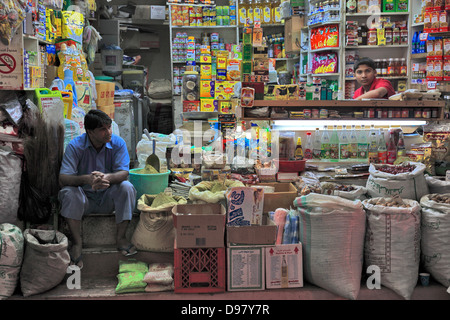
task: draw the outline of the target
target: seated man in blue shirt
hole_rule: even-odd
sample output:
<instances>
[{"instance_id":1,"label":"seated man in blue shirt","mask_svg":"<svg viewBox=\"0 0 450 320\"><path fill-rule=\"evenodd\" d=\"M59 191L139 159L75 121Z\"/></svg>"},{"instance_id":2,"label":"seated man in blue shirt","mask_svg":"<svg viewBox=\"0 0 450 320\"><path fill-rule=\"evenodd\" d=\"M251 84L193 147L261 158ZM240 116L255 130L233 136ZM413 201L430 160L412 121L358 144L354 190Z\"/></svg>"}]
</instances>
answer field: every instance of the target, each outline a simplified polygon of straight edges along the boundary
<instances>
[{"instance_id":1,"label":"seated man in blue shirt","mask_svg":"<svg viewBox=\"0 0 450 320\"><path fill-rule=\"evenodd\" d=\"M62 161L60 172L59 181L62 188L59 193L59 199L61 203L61 215L65 217L73 238L71 253L72 264L82 267L82 252L81 221L84 214L93 213L109 213L115 211L117 227L116 241L118 249L126 256L137 253L136 249L126 238L125 234L135 206L136 198L136 191L132 184L127 180L129 172L129 157L125 141L121 137L112 134L111 119L107 114L99 110L90 110L86 115L84 121L86 133L74 138L67 146Z\"/></svg>"}]
</instances>

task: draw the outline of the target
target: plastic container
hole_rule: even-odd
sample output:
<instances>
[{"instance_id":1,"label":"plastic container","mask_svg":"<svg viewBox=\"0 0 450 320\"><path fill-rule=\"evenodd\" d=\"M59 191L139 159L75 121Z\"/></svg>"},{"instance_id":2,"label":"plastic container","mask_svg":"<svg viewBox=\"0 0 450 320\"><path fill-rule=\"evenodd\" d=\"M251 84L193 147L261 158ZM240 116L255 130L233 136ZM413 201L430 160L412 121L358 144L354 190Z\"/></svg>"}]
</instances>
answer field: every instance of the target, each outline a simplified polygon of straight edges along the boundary
<instances>
[{"instance_id":1,"label":"plastic container","mask_svg":"<svg viewBox=\"0 0 450 320\"><path fill-rule=\"evenodd\" d=\"M158 194L164 191L168 186L169 176L171 171L169 169L166 173L150 174L145 174L137 173L138 170L142 170L142 168L137 168L129 170L129 180L133 185L137 191L136 195L136 199L138 199L144 194Z\"/></svg>"},{"instance_id":2,"label":"plastic container","mask_svg":"<svg viewBox=\"0 0 450 320\"><path fill-rule=\"evenodd\" d=\"M225 254L225 248L184 248L180 249L174 248L174 293L207 293L224 292L226 283Z\"/></svg>"},{"instance_id":3,"label":"plastic container","mask_svg":"<svg viewBox=\"0 0 450 320\"><path fill-rule=\"evenodd\" d=\"M64 118L69 119L69 121L72 117L73 96L72 92L67 91L61 91L62 100L64 104Z\"/></svg>"}]
</instances>

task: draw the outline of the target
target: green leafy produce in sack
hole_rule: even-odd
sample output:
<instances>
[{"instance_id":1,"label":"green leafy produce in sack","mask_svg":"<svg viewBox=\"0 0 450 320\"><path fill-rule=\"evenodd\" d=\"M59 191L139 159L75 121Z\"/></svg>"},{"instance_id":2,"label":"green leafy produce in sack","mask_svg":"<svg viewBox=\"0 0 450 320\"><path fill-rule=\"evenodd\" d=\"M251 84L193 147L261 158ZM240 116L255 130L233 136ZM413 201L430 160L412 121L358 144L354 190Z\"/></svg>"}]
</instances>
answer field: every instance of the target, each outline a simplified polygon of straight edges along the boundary
<instances>
[{"instance_id":1,"label":"green leafy produce in sack","mask_svg":"<svg viewBox=\"0 0 450 320\"><path fill-rule=\"evenodd\" d=\"M140 272L144 273L144 274L148 272L148 264L144 262L136 260L137 259L130 259L126 261L122 260L119 261L119 274L123 273L134 272Z\"/></svg>"},{"instance_id":2,"label":"green leafy produce in sack","mask_svg":"<svg viewBox=\"0 0 450 320\"><path fill-rule=\"evenodd\" d=\"M115 290L116 293L127 293L140 292L144 292L147 285L147 283L143 281L146 273L144 272L124 272L117 275L118 280L118 284Z\"/></svg>"}]
</instances>

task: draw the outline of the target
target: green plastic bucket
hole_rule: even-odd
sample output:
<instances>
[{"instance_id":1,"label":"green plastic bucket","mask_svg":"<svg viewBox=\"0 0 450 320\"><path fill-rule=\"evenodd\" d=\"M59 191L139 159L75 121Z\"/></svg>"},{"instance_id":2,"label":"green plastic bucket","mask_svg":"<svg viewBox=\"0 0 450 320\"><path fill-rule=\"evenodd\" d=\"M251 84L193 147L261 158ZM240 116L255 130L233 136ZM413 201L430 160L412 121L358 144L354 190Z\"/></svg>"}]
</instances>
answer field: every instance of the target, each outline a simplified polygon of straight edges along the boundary
<instances>
[{"instance_id":1,"label":"green plastic bucket","mask_svg":"<svg viewBox=\"0 0 450 320\"><path fill-rule=\"evenodd\" d=\"M137 168L129 170L129 180L133 185L137 191L136 196L138 200L143 194L158 194L164 191L168 186L169 176L171 171L169 169L166 173L148 174L143 174L135 172L143 169L141 168Z\"/></svg>"}]
</instances>

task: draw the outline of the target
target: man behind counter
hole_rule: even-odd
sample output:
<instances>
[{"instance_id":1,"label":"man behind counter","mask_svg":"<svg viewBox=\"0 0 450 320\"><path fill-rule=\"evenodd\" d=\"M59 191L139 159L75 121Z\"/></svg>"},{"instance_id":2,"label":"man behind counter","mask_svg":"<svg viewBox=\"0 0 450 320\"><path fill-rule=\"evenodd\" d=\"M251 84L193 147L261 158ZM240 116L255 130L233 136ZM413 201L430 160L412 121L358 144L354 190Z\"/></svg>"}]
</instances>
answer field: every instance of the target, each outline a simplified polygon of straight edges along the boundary
<instances>
[{"instance_id":1,"label":"man behind counter","mask_svg":"<svg viewBox=\"0 0 450 320\"><path fill-rule=\"evenodd\" d=\"M387 80L379 78L376 78L376 69L374 61L371 59L366 57L361 59L355 64L354 71L356 79L361 86L360 88L356 90L352 98L356 100L369 99L386 99L395 94L392 84Z\"/></svg>"}]
</instances>

